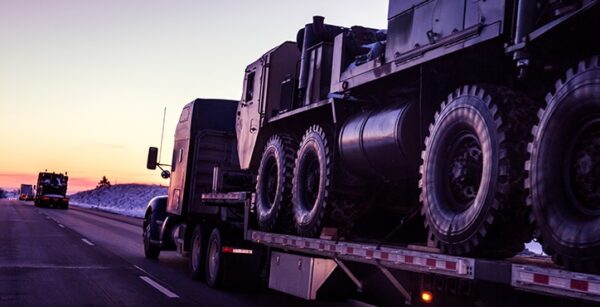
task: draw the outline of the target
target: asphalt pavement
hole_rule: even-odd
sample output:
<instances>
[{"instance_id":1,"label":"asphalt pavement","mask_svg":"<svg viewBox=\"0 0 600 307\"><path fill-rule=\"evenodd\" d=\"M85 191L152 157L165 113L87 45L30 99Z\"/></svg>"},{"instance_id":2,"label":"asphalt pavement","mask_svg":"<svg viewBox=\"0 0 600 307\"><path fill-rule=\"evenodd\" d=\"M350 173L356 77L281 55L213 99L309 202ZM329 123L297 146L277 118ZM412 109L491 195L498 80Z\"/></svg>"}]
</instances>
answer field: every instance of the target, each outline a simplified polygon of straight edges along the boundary
<instances>
[{"instance_id":1,"label":"asphalt pavement","mask_svg":"<svg viewBox=\"0 0 600 307\"><path fill-rule=\"evenodd\" d=\"M66 210L34 207L32 203L13 200L0 200L0 306L78 306L85 305L108 306L319 306L329 305L325 303L307 302L297 298L260 287L223 291L212 289L203 283L192 280L187 274L188 259L173 252L162 252L158 261L148 260L143 254L141 220L107 213L73 208Z\"/></svg>"}]
</instances>

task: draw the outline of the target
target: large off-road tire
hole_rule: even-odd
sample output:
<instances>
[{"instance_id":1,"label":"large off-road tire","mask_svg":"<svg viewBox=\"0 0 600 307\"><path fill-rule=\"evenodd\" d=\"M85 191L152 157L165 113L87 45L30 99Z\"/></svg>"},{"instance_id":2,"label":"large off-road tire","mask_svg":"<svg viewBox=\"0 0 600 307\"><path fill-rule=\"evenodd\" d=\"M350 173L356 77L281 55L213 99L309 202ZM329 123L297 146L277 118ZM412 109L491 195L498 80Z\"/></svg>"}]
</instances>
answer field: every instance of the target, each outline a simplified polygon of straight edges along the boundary
<instances>
[{"instance_id":1,"label":"large off-road tire","mask_svg":"<svg viewBox=\"0 0 600 307\"><path fill-rule=\"evenodd\" d=\"M598 56L588 60L580 62L577 68L568 70L565 81L560 80L556 82L556 92L546 96L547 106L539 111L539 123L532 129L533 140L529 147L531 157L525 166L529 173L525 183L529 192L528 203L532 208L531 220L537 225L539 239L545 252L551 255L555 262L573 270L600 273L600 66Z\"/></svg>"},{"instance_id":2,"label":"large off-road tire","mask_svg":"<svg viewBox=\"0 0 600 307\"><path fill-rule=\"evenodd\" d=\"M152 223L150 214L144 221L143 229L143 233L144 253L146 258L156 260L154 259L158 259L161 250L159 245L155 244L156 243L151 242L150 238Z\"/></svg>"},{"instance_id":3,"label":"large off-road tire","mask_svg":"<svg viewBox=\"0 0 600 307\"><path fill-rule=\"evenodd\" d=\"M268 140L264 150L258 171L256 190L256 207L258 224L260 229L266 231L281 230L290 225L291 217L291 192L294 161L297 148L296 142L292 137L285 135L275 135Z\"/></svg>"},{"instance_id":4,"label":"large off-road tire","mask_svg":"<svg viewBox=\"0 0 600 307\"><path fill-rule=\"evenodd\" d=\"M191 239L191 244L189 262L189 268L190 276L195 280L200 280L204 278L205 271L206 251L205 238L203 235L203 231L202 227L198 225L194 229Z\"/></svg>"},{"instance_id":5,"label":"large off-road tire","mask_svg":"<svg viewBox=\"0 0 600 307\"><path fill-rule=\"evenodd\" d=\"M524 203L525 196L522 185L525 175L523 168L526 157L527 132L531 127L536 108L525 96L506 88L489 86L465 86L452 93L442 105L429 129L429 135L425 141L425 148L422 154L423 161L420 180L422 211L430 238L443 252L457 255L474 254L487 257L510 257L523 249L523 243L531 237L531 228L527 220L528 211Z\"/></svg>"},{"instance_id":6,"label":"large off-road tire","mask_svg":"<svg viewBox=\"0 0 600 307\"><path fill-rule=\"evenodd\" d=\"M297 233L302 236L309 237L314 237L319 235L329 211L331 211L330 179L332 172L332 151L326 135L323 129L319 126L313 125L306 132L300 144L295 164L294 170L292 196L293 205L294 223Z\"/></svg>"}]
</instances>

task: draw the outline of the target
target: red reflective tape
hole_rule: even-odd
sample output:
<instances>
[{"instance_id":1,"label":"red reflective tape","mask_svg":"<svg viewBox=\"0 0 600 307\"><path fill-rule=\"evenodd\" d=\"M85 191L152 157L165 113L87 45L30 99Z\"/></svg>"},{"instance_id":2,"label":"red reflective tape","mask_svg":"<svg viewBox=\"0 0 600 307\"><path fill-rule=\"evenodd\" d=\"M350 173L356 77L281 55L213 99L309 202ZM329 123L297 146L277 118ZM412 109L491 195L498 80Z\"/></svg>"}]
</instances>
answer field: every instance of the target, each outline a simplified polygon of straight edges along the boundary
<instances>
[{"instance_id":1,"label":"red reflective tape","mask_svg":"<svg viewBox=\"0 0 600 307\"><path fill-rule=\"evenodd\" d=\"M389 258L389 254L386 252L381 252L381 258L387 260Z\"/></svg>"},{"instance_id":2,"label":"red reflective tape","mask_svg":"<svg viewBox=\"0 0 600 307\"><path fill-rule=\"evenodd\" d=\"M354 249L351 247L347 247L347 253L352 254L354 253Z\"/></svg>"},{"instance_id":3,"label":"red reflective tape","mask_svg":"<svg viewBox=\"0 0 600 307\"><path fill-rule=\"evenodd\" d=\"M533 280L536 284L537 283L548 285L549 283L549 276L547 275L535 274L534 272Z\"/></svg>"},{"instance_id":4,"label":"red reflective tape","mask_svg":"<svg viewBox=\"0 0 600 307\"><path fill-rule=\"evenodd\" d=\"M426 265L430 267L436 267L436 260L434 259L426 259Z\"/></svg>"},{"instance_id":5,"label":"red reflective tape","mask_svg":"<svg viewBox=\"0 0 600 307\"><path fill-rule=\"evenodd\" d=\"M456 262L454 262L446 261L445 265L446 269L451 270L456 270L457 266Z\"/></svg>"},{"instance_id":6,"label":"red reflective tape","mask_svg":"<svg viewBox=\"0 0 600 307\"><path fill-rule=\"evenodd\" d=\"M223 247L222 250L223 253L233 253L233 248L231 247Z\"/></svg>"},{"instance_id":7,"label":"red reflective tape","mask_svg":"<svg viewBox=\"0 0 600 307\"><path fill-rule=\"evenodd\" d=\"M410 264L414 263L414 257L412 256L405 256L405 261L406 263L410 263Z\"/></svg>"},{"instance_id":8,"label":"red reflective tape","mask_svg":"<svg viewBox=\"0 0 600 307\"><path fill-rule=\"evenodd\" d=\"M580 280L571 280L570 286L572 290L573 289L583 291L588 291L589 285L590 284L586 281Z\"/></svg>"},{"instance_id":9,"label":"red reflective tape","mask_svg":"<svg viewBox=\"0 0 600 307\"><path fill-rule=\"evenodd\" d=\"M367 250L366 252L366 256L369 257L373 257L374 253L372 250Z\"/></svg>"}]
</instances>

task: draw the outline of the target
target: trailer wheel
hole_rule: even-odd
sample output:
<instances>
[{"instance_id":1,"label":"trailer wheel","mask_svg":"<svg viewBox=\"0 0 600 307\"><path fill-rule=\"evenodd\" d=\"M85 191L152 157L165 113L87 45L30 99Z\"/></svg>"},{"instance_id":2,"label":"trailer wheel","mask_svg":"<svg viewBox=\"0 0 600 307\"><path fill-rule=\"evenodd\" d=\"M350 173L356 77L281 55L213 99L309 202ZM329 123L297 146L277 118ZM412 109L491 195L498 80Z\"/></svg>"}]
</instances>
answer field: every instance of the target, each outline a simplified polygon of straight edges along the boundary
<instances>
[{"instance_id":1,"label":"trailer wheel","mask_svg":"<svg viewBox=\"0 0 600 307\"><path fill-rule=\"evenodd\" d=\"M150 238L152 223L152 213L148 213L150 214L146 214L146 218L144 218L144 222L143 226L144 231L143 235L144 239L144 255L149 259L158 259L158 255L160 255L160 246L151 242Z\"/></svg>"},{"instance_id":2,"label":"trailer wheel","mask_svg":"<svg viewBox=\"0 0 600 307\"><path fill-rule=\"evenodd\" d=\"M189 270L191 277L195 280L201 280L204 276L204 269L206 258L206 246L204 245L205 241L203 234L202 227L198 225L194 229L191 240L191 245L189 261Z\"/></svg>"},{"instance_id":3,"label":"trailer wheel","mask_svg":"<svg viewBox=\"0 0 600 307\"><path fill-rule=\"evenodd\" d=\"M539 239L546 253L552 255L554 261L573 270L600 273L600 65L598 56L589 60L580 62L577 68L568 70L565 81L560 80L556 82L556 93L546 96L547 106L538 112L539 122L532 130L533 140L529 147L531 157L525 168L529 170L526 186L529 190L528 204L532 207L531 220L537 224Z\"/></svg>"},{"instance_id":4,"label":"trailer wheel","mask_svg":"<svg viewBox=\"0 0 600 307\"><path fill-rule=\"evenodd\" d=\"M256 190L256 208L259 227L263 231L281 230L286 224L289 225L291 210L290 206L291 200L291 191L294 160L297 146L293 138L286 135L275 135L270 138L265 147L258 171Z\"/></svg>"},{"instance_id":5,"label":"trailer wheel","mask_svg":"<svg viewBox=\"0 0 600 307\"><path fill-rule=\"evenodd\" d=\"M503 87L490 87L466 86L449 95L447 102L442 103L441 108L429 130L429 135L425 141L420 181L422 210L431 239L445 253L460 255L469 254L498 258L509 257L521 251L524 243L531 237L532 230L527 218L528 213L524 201L525 196L522 185L525 175L522 169L526 158L527 133L531 128L536 106L523 95Z\"/></svg>"},{"instance_id":6,"label":"trailer wheel","mask_svg":"<svg viewBox=\"0 0 600 307\"><path fill-rule=\"evenodd\" d=\"M320 126L314 125L309 128L302 139L295 163L293 182L292 195L294 217L295 227L298 234L307 237L313 237L318 236L323 226L324 221L327 216L331 200L330 197L330 180L332 164L332 151L324 131Z\"/></svg>"}]
</instances>

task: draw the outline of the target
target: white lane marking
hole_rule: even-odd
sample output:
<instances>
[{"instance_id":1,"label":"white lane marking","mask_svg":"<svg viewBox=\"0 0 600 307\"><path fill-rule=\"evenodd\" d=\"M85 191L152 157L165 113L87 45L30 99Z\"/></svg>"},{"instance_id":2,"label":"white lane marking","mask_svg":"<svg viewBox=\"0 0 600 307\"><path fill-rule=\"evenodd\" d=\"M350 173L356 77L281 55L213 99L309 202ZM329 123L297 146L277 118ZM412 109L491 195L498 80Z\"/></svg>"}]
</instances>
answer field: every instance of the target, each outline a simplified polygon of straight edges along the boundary
<instances>
[{"instance_id":1,"label":"white lane marking","mask_svg":"<svg viewBox=\"0 0 600 307\"><path fill-rule=\"evenodd\" d=\"M58 226L62 228L66 228L65 227L64 225L59 223Z\"/></svg>"},{"instance_id":2,"label":"white lane marking","mask_svg":"<svg viewBox=\"0 0 600 307\"><path fill-rule=\"evenodd\" d=\"M172 292L164 287L153 280L146 276L139 276L140 278L141 279L164 294L166 296L170 298L175 298L179 297L178 295Z\"/></svg>"},{"instance_id":3,"label":"white lane marking","mask_svg":"<svg viewBox=\"0 0 600 307\"><path fill-rule=\"evenodd\" d=\"M85 243L91 246L94 246L95 244L85 238L80 239Z\"/></svg>"},{"instance_id":4,"label":"white lane marking","mask_svg":"<svg viewBox=\"0 0 600 307\"><path fill-rule=\"evenodd\" d=\"M133 267L144 273L148 275L152 275L140 267L136 265L133 266Z\"/></svg>"}]
</instances>

